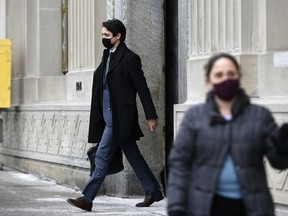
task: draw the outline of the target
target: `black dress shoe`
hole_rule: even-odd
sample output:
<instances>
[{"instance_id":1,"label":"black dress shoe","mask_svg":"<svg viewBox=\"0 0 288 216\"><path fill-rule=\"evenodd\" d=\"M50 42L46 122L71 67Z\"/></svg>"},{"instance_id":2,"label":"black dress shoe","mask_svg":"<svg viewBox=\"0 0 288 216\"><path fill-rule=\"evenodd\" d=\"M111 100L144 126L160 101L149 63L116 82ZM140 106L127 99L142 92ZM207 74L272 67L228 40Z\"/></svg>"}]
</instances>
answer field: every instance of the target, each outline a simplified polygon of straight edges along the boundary
<instances>
[{"instance_id":1,"label":"black dress shoe","mask_svg":"<svg viewBox=\"0 0 288 216\"><path fill-rule=\"evenodd\" d=\"M92 203L90 204L87 202L85 197L83 196L84 197L79 197L75 199L70 199L72 198L67 199L67 202L71 205L78 208L88 211L91 211L92 209Z\"/></svg>"},{"instance_id":2,"label":"black dress shoe","mask_svg":"<svg viewBox=\"0 0 288 216\"><path fill-rule=\"evenodd\" d=\"M161 191L160 190L157 194L151 195L146 195L144 201L136 204L136 207L148 207L155 202L156 202L160 201L164 199L163 195Z\"/></svg>"}]
</instances>

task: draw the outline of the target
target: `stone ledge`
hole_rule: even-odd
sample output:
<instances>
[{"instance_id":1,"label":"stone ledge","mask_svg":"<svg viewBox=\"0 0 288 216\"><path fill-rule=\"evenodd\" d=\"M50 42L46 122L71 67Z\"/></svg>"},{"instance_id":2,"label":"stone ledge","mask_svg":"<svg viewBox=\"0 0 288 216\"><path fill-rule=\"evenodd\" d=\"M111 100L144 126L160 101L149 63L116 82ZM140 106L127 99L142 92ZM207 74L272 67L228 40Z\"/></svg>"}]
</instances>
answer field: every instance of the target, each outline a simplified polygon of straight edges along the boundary
<instances>
[{"instance_id":1,"label":"stone ledge","mask_svg":"<svg viewBox=\"0 0 288 216\"><path fill-rule=\"evenodd\" d=\"M16 149L6 148L0 147L0 154L17 158L35 160L49 163L58 164L76 167L88 169L90 166L89 161L84 160L82 159L78 159L74 157L69 157L62 155L54 155L45 153L41 153L32 151L30 152L26 150L25 151L21 151L21 149Z\"/></svg>"},{"instance_id":2,"label":"stone ledge","mask_svg":"<svg viewBox=\"0 0 288 216\"><path fill-rule=\"evenodd\" d=\"M46 103L42 103L40 104L33 104L19 105L14 105L9 109L6 110L7 112L12 111L38 111L36 112L43 111L90 111L90 104L72 103L59 104L55 103L50 103L44 104Z\"/></svg>"},{"instance_id":3,"label":"stone ledge","mask_svg":"<svg viewBox=\"0 0 288 216\"><path fill-rule=\"evenodd\" d=\"M288 113L288 98L257 98L252 98L251 102L257 104L262 105L266 107L272 111L273 112L281 112Z\"/></svg>"}]
</instances>

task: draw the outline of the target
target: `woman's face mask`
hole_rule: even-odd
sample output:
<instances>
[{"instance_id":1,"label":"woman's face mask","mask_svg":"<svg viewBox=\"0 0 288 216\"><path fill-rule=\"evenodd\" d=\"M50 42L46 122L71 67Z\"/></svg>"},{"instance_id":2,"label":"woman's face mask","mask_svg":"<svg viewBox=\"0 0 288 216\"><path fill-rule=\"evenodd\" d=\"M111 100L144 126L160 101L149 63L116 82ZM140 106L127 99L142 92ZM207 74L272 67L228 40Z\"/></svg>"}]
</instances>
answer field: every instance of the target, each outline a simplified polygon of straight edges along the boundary
<instances>
[{"instance_id":1,"label":"woman's face mask","mask_svg":"<svg viewBox=\"0 0 288 216\"><path fill-rule=\"evenodd\" d=\"M212 91L220 98L227 101L232 100L237 93L238 93L240 86L240 77L241 79L240 73L233 62L229 59L225 58L221 58L216 61L211 69L209 76L207 80L207 84L211 87Z\"/></svg>"},{"instance_id":2,"label":"woman's face mask","mask_svg":"<svg viewBox=\"0 0 288 216\"><path fill-rule=\"evenodd\" d=\"M231 101L238 93L240 85L239 79L229 79L217 84L214 84L213 86L213 90L214 94L218 96L221 99L225 101Z\"/></svg>"}]
</instances>

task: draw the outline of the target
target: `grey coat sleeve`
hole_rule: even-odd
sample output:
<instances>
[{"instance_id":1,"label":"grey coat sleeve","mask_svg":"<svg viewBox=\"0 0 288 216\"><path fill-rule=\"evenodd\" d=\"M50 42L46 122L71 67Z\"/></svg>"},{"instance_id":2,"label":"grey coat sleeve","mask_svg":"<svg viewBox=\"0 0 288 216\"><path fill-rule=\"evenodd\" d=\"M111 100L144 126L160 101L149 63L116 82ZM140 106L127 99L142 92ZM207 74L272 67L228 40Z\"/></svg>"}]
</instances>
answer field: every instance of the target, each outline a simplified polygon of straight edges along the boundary
<instances>
[{"instance_id":1,"label":"grey coat sleeve","mask_svg":"<svg viewBox=\"0 0 288 216\"><path fill-rule=\"evenodd\" d=\"M177 211L182 212L186 212L189 183L190 173L193 155L193 149L196 132L193 126L193 117L189 111L188 111L184 117L179 129L169 156L169 167L168 188L167 192L168 196L168 203L167 207L168 213Z\"/></svg>"}]
</instances>

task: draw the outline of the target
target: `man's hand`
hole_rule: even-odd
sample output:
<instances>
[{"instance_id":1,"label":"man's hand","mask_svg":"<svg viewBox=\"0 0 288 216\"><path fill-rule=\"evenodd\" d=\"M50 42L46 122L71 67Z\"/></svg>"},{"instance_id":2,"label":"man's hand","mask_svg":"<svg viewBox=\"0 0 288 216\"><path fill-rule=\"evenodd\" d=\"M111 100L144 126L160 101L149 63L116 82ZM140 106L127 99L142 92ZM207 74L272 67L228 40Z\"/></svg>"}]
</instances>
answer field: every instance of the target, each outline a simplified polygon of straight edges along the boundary
<instances>
[{"instance_id":1,"label":"man's hand","mask_svg":"<svg viewBox=\"0 0 288 216\"><path fill-rule=\"evenodd\" d=\"M157 127L157 119L149 119L148 121L147 119L148 125L149 127L151 132L155 131Z\"/></svg>"}]
</instances>

